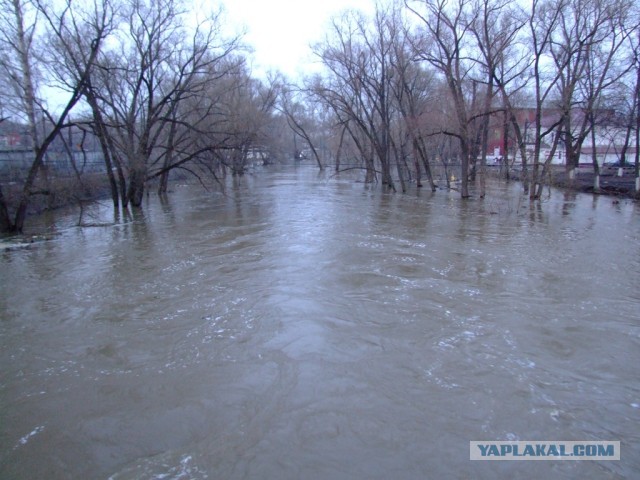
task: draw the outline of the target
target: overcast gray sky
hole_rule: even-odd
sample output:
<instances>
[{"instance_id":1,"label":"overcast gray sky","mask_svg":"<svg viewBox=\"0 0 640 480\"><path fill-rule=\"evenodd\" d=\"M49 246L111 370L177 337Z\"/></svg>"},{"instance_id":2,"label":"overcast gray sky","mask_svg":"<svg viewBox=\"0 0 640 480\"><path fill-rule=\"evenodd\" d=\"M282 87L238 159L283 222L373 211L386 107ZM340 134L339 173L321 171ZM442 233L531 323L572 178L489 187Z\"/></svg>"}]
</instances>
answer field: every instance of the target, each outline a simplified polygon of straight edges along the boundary
<instances>
[{"instance_id":1,"label":"overcast gray sky","mask_svg":"<svg viewBox=\"0 0 640 480\"><path fill-rule=\"evenodd\" d=\"M229 20L240 28L245 26L248 32L245 41L255 49L254 62L255 73L260 74L272 69L277 69L292 77L309 71L311 58L309 44L322 39L325 28L331 16L348 8L358 9L368 12L373 10L374 0L223 0Z\"/></svg>"}]
</instances>

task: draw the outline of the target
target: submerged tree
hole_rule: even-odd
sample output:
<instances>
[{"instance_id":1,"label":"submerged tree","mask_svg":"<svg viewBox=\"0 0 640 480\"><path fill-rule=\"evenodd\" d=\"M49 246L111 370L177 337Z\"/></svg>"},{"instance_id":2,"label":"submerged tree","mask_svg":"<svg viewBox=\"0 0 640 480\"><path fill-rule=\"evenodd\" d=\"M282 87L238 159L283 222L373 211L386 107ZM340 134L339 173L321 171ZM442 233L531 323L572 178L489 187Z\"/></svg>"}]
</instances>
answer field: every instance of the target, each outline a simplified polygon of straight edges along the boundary
<instances>
[{"instance_id":1,"label":"submerged tree","mask_svg":"<svg viewBox=\"0 0 640 480\"><path fill-rule=\"evenodd\" d=\"M391 49L390 34L384 12L377 11L371 30L364 16L356 12L345 12L343 16L332 23L332 38L328 38L326 42L316 47L316 52L328 71L328 75L314 86L314 93L327 104L337 117L339 123L345 126L367 162L367 178L371 180L375 171L373 152L380 165L383 185L396 189L391 172L391 85L392 69L389 56Z\"/></svg>"},{"instance_id":2,"label":"submerged tree","mask_svg":"<svg viewBox=\"0 0 640 480\"><path fill-rule=\"evenodd\" d=\"M244 174L250 155L268 155L266 144L268 143L267 128L271 120L280 89L280 82L276 79L272 79L265 82L252 78L246 69L240 69L237 73L220 80L217 86L216 107L214 111L220 118L217 129L218 137L222 137L218 149L218 157L223 165L231 169L233 175L240 175Z\"/></svg>"},{"instance_id":3,"label":"submerged tree","mask_svg":"<svg viewBox=\"0 0 640 480\"><path fill-rule=\"evenodd\" d=\"M239 37L227 38L222 34L221 11L215 12L192 29L187 26L187 9L177 0L151 0L143 2L133 0L122 5L121 15L125 26L118 34L116 45L100 57L98 70L93 78L91 95L95 100L94 119L97 131L106 137L110 155L120 172L120 189L123 206L140 206L147 181L161 170L163 174L175 164L175 135L178 127L198 128L181 122L183 114L181 110L187 99L204 95L209 82L220 75L219 68L231 68L226 59L239 49Z\"/></svg>"},{"instance_id":4,"label":"submerged tree","mask_svg":"<svg viewBox=\"0 0 640 480\"><path fill-rule=\"evenodd\" d=\"M38 1L28 2L21 0L3 0L2 19L2 39L3 53L0 67L6 83L12 86L12 115L26 120L34 158L25 177L13 219L0 189L0 228L5 231L22 231L31 199L35 194L42 193L34 189L38 175L41 171L48 148L64 128L69 113L80 100L105 38L109 35L112 27L108 1L94 3L92 8L84 8L70 1L47 4ZM57 47L57 53L66 58L72 58L75 63L76 75L65 84L66 98L59 114L52 114L38 93L37 73L34 65L52 66L51 55L46 55L46 45ZM42 43L38 46L37 30L40 25L42 29ZM43 123L42 132L37 129L37 123ZM35 23L38 18L43 19L40 24ZM43 122L38 122L38 114Z\"/></svg>"},{"instance_id":5,"label":"submerged tree","mask_svg":"<svg viewBox=\"0 0 640 480\"><path fill-rule=\"evenodd\" d=\"M318 146L319 141L318 134L320 129L317 117L314 113L311 97L301 98L303 93L298 89L289 85L284 88L280 96L279 109L286 119L289 128L293 131L293 135L299 137L309 149L320 171L325 167L321 158ZM296 147L294 154L299 159L303 156L300 149Z\"/></svg>"},{"instance_id":6,"label":"submerged tree","mask_svg":"<svg viewBox=\"0 0 640 480\"><path fill-rule=\"evenodd\" d=\"M470 0L457 0L451 4L446 0L407 1L408 7L420 21L423 29L421 38L416 43L416 53L419 58L427 62L439 71L445 79L454 108L456 122L453 129L444 133L456 137L460 144L461 156L460 161L461 195L463 199L469 197L469 164L471 149L470 120L471 120L469 99L465 94L465 85L470 81L470 73L474 66L469 50L471 34L469 28L469 19L471 4Z\"/></svg>"},{"instance_id":7,"label":"submerged tree","mask_svg":"<svg viewBox=\"0 0 640 480\"><path fill-rule=\"evenodd\" d=\"M425 133L427 103L432 85L432 75L414 61L414 40L399 4L387 6L377 3L375 13L369 18L358 12L348 11L333 20L331 36L314 48L326 69L326 74L315 78L309 89L335 116L334 127L340 138L340 149L346 139L357 149L366 171L365 181L372 181L380 176L382 184L395 191L398 179L402 191L406 191L408 182L414 179L419 186L423 169L432 189L435 191Z\"/></svg>"}]
</instances>

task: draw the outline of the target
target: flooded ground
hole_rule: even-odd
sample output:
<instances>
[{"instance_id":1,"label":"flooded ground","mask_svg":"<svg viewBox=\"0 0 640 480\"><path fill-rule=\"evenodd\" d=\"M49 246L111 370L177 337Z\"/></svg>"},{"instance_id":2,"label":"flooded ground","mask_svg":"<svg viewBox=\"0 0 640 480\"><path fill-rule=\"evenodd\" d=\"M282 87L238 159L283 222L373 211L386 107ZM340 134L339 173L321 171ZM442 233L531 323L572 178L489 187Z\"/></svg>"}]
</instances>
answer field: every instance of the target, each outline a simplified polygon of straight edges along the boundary
<instances>
[{"instance_id":1,"label":"flooded ground","mask_svg":"<svg viewBox=\"0 0 640 480\"><path fill-rule=\"evenodd\" d=\"M304 166L245 176L223 194L179 186L164 202L151 194L142 212L111 227L74 228L75 217L59 218L55 240L0 253L0 479L237 479L602 478L637 478L640 471L640 210L632 202L558 192L536 207L521 198L517 185L492 185L492 195L484 200L462 201L455 192L387 194L347 178L330 178ZM621 461L476 462L468 460L471 440L621 440ZM106 207L96 213L96 221L112 220Z\"/></svg>"}]
</instances>

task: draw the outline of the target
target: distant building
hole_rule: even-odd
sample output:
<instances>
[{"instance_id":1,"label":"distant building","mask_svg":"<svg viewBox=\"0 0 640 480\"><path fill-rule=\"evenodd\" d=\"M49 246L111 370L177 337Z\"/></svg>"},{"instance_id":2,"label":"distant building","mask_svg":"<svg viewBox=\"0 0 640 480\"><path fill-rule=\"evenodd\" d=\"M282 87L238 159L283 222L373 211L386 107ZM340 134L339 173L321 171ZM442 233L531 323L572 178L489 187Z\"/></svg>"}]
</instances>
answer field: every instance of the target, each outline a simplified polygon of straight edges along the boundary
<instances>
[{"instance_id":1,"label":"distant building","mask_svg":"<svg viewBox=\"0 0 640 480\"><path fill-rule=\"evenodd\" d=\"M246 156L247 164L257 166L266 165L270 163L271 156L269 151L266 147L260 146L254 146L247 149Z\"/></svg>"},{"instance_id":2,"label":"distant building","mask_svg":"<svg viewBox=\"0 0 640 480\"><path fill-rule=\"evenodd\" d=\"M626 130L611 111L600 111L595 129L597 162L601 166L606 163L615 163L620 161L620 155L626 139ZM502 112L493 115L491 120L487 148L487 163L498 163L505 157L504 146L504 120ZM525 142L525 147L529 156L533 154L535 139L535 118L536 110L532 108L521 108L514 112ZM541 120L543 130L553 127L560 119L561 111L556 109L549 109L544 111ZM521 157L513 136L513 127L509 124L508 154L510 159L516 163L521 163ZM591 135L583 143L580 154L580 164L592 164L592 155L593 151ZM557 129L544 137L541 147L541 161L545 160L549 155L557 133ZM566 161L564 140L560 139L551 164L564 165ZM630 139L631 143L627 150L627 162L631 162L636 150L633 134ZM575 110L574 126L582 120L583 111Z\"/></svg>"},{"instance_id":3,"label":"distant building","mask_svg":"<svg viewBox=\"0 0 640 480\"><path fill-rule=\"evenodd\" d=\"M10 132L12 133L0 134L0 149L14 149L21 145L21 135L15 132Z\"/></svg>"}]
</instances>

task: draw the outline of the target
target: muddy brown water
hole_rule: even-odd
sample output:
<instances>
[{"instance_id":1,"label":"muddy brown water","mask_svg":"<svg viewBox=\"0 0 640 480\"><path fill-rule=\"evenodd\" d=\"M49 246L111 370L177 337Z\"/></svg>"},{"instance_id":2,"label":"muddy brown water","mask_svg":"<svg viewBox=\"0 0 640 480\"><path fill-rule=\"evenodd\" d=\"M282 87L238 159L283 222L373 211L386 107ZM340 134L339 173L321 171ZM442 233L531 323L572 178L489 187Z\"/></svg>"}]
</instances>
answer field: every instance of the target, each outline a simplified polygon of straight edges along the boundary
<instances>
[{"instance_id":1,"label":"muddy brown water","mask_svg":"<svg viewBox=\"0 0 640 480\"><path fill-rule=\"evenodd\" d=\"M454 192L387 194L347 178L320 176L313 168L294 167L261 171L230 184L226 195L178 185L164 202L151 194L142 212L111 227L75 228L73 215L58 215L54 240L0 253L0 479L235 479L638 478L640 471L640 208L630 202L555 191L538 207L522 200L518 185L492 185L488 199L462 202ZM621 461L469 461L470 440L621 440ZM110 220L109 208L96 206L95 219Z\"/></svg>"}]
</instances>

